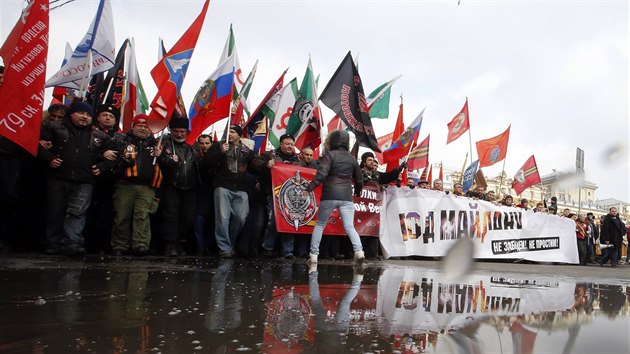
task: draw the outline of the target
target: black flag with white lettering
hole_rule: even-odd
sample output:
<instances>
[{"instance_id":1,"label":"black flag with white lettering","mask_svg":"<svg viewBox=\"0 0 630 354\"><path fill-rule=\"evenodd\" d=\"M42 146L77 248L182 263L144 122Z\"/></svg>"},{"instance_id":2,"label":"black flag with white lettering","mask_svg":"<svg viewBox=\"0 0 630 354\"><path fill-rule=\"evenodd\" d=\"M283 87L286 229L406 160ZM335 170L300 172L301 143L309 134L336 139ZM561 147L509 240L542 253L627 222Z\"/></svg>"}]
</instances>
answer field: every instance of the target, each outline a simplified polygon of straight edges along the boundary
<instances>
[{"instance_id":1,"label":"black flag with white lettering","mask_svg":"<svg viewBox=\"0 0 630 354\"><path fill-rule=\"evenodd\" d=\"M375 134L369 114L369 110L365 96L361 80L356 67L354 63L350 51L348 53L338 68L322 93L320 99L323 103L337 114L355 135L360 145L367 147L376 152L380 152Z\"/></svg>"}]
</instances>

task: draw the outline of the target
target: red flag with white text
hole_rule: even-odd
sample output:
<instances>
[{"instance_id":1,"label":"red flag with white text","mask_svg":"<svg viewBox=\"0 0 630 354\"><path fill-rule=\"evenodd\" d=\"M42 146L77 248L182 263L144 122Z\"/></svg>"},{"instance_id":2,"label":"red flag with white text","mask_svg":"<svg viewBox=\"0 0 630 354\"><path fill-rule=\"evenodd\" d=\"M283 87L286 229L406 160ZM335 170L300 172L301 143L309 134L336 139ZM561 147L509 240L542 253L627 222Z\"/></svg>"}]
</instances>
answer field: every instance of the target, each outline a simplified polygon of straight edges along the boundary
<instances>
[{"instance_id":1,"label":"red flag with white text","mask_svg":"<svg viewBox=\"0 0 630 354\"><path fill-rule=\"evenodd\" d=\"M7 57L3 52L3 57L5 61L4 83L0 88L0 135L14 142L35 156L37 152L43 108L44 100L44 88L48 48L49 16L48 0L34 0L28 4L22 13L15 28L19 29L12 53Z\"/></svg>"}]
</instances>

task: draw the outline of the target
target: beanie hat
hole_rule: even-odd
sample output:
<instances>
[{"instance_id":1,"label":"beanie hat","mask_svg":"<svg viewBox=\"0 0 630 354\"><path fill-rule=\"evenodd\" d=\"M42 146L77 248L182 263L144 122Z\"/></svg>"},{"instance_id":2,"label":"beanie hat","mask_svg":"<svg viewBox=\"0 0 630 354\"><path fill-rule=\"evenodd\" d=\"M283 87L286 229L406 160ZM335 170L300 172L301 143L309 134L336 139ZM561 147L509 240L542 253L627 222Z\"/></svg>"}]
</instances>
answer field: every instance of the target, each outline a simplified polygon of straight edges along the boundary
<instances>
[{"instance_id":1,"label":"beanie hat","mask_svg":"<svg viewBox=\"0 0 630 354\"><path fill-rule=\"evenodd\" d=\"M232 130L233 130L240 136L242 136L243 132L243 128L238 125L231 125L229 129Z\"/></svg>"},{"instance_id":2,"label":"beanie hat","mask_svg":"<svg viewBox=\"0 0 630 354\"><path fill-rule=\"evenodd\" d=\"M361 157L361 162L364 164L368 157L369 158L375 158L375 156L373 152L365 152Z\"/></svg>"},{"instance_id":3,"label":"beanie hat","mask_svg":"<svg viewBox=\"0 0 630 354\"><path fill-rule=\"evenodd\" d=\"M76 101L71 104L68 112L68 116L74 113L80 112L84 112L88 113L92 118L93 116L93 110L92 106L85 102L77 101Z\"/></svg>"},{"instance_id":4,"label":"beanie hat","mask_svg":"<svg viewBox=\"0 0 630 354\"><path fill-rule=\"evenodd\" d=\"M177 118L172 118L169 123L169 128L174 129L182 128L188 130L189 128L189 124L188 119L184 118L176 117Z\"/></svg>"},{"instance_id":5,"label":"beanie hat","mask_svg":"<svg viewBox=\"0 0 630 354\"><path fill-rule=\"evenodd\" d=\"M120 115L119 110L111 105L99 105L96 110L96 115L97 115L103 112L108 112L114 115L115 119L118 120Z\"/></svg>"}]
</instances>

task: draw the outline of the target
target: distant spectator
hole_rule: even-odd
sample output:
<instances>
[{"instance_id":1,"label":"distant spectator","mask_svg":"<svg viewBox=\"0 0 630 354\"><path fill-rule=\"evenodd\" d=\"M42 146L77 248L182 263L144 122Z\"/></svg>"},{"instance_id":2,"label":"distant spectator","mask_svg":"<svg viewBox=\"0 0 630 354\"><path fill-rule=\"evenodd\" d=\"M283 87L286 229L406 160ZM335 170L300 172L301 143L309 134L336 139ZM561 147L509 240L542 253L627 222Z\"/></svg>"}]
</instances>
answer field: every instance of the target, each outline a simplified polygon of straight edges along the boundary
<instances>
[{"instance_id":1,"label":"distant spectator","mask_svg":"<svg viewBox=\"0 0 630 354\"><path fill-rule=\"evenodd\" d=\"M515 206L526 210L530 209L529 208L529 203L528 199L524 198L521 198L520 203Z\"/></svg>"},{"instance_id":2,"label":"distant spectator","mask_svg":"<svg viewBox=\"0 0 630 354\"><path fill-rule=\"evenodd\" d=\"M557 209L558 211L557 203L557 199L554 195L553 197L551 197L550 203L547 208L549 213L550 214L557 215Z\"/></svg>"},{"instance_id":3,"label":"distant spectator","mask_svg":"<svg viewBox=\"0 0 630 354\"><path fill-rule=\"evenodd\" d=\"M597 262L602 266L610 257L612 268L616 267L618 258L622 243L623 236L628 232L625 226L618 216L617 208L613 207L609 209L609 213L604 217L601 229L600 243L601 243L613 246L606 248L606 252L602 258Z\"/></svg>"}]
</instances>

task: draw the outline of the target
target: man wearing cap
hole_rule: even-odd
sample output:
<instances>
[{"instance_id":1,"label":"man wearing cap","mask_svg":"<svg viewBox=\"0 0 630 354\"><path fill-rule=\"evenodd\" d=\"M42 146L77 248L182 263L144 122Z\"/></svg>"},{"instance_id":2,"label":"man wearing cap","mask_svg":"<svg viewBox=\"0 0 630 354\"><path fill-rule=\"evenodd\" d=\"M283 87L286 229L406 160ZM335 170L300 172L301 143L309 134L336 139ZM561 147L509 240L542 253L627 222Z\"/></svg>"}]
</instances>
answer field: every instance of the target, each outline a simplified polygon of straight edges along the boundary
<instances>
[{"instance_id":1,"label":"man wearing cap","mask_svg":"<svg viewBox=\"0 0 630 354\"><path fill-rule=\"evenodd\" d=\"M278 148L266 152L261 156L255 158L254 165L258 172L260 185L266 196L268 219L266 231L262 243L263 253L268 257L273 256L274 249L279 238L281 247L281 256L290 260L294 255L294 247L295 235L286 233L278 233L275 220L273 189L271 175L271 171L274 167L276 163L282 163L296 165L301 165L301 161L294 148L295 138L289 134L283 134L279 140L280 144ZM308 243L304 242L301 256L308 256ZM306 237L301 235L299 237Z\"/></svg>"},{"instance_id":2,"label":"man wearing cap","mask_svg":"<svg viewBox=\"0 0 630 354\"><path fill-rule=\"evenodd\" d=\"M248 196L246 190L246 171L251 168L251 164L254 158L254 153L240 141L243 131L239 125L232 125L229 129L226 141L215 142L208 151L204 158L204 162L214 171L212 182L214 189L215 219L215 235L221 258L232 258L235 254L236 238L245 223L249 211Z\"/></svg>"},{"instance_id":3,"label":"man wearing cap","mask_svg":"<svg viewBox=\"0 0 630 354\"><path fill-rule=\"evenodd\" d=\"M187 118L175 117L169 122L170 134L163 139L162 144L163 152L160 156L164 177L164 182L161 189L162 217L162 238L164 242L166 256L174 257L185 253L184 245L194 243L194 224L196 212L196 193L199 182L199 167L200 155L192 146L186 142L189 132L189 123Z\"/></svg>"},{"instance_id":4,"label":"man wearing cap","mask_svg":"<svg viewBox=\"0 0 630 354\"><path fill-rule=\"evenodd\" d=\"M61 122L42 128L40 139L50 143L50 149L39 146L38 157L48 165L47 194L47 223L46 234L48 245L45 254L56 254L60 253L71 256L76 256L85 254L83 233L86 219L86 213L91 200L95 176L101 173L102 163L97 163L97 159L103 148L103 141L95 137L91 128L93 110L89 104L82 102L73 102L65 119Z\"/></svg>"},{"instance_id":5,"label":"man wearing cap","mask_svg":"<svg viewBox=\"0 0 630 354\"><path fill-rule=\"evenodd\" d=\"M108 163L108 161L116 161L117 153L114 148L106 148L99 157L99 161L105 162L100 174L95 180L93 191L92 200L88 213L85 231L86 248L88 252L105 253L109 251L110 245L110 237L112 233L112 227L114 216L113 198L116 179L116 163ZM117 122L119 118L119 110L111 105L101 105L96 108L96 116L94 124L92 125L93 137L102 141L104 146L123 146L126 139L126 135L118 131Z\"/></svg>"},{"instance_id":6,"label":"man wearing cap","mask_svg":"<svg viewBox=\"0 0 630 354\"><path fill-rule=\"evenodd\" d=\"M121 256L131 249L135 255L142 256L147 253L151 239L150 221L149 216L157 207L155 197L155 191L160 187L162 180L162 175L159 163L154 163L157 157L161 155L162 151L161 147L152 135L147 123L147 115L139 114L134 117L131 130L127 133L123 144L119 144L116 152L117 158L118 174L113 202L115 213L111 237L111 243L112 251L115 256Z\"/></svg>"}]
</instances>

